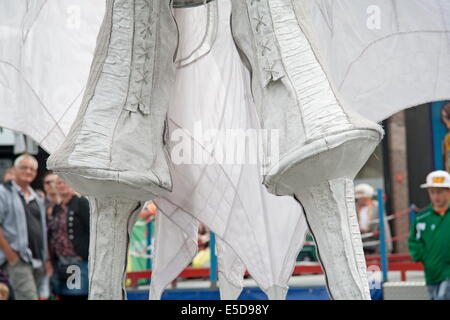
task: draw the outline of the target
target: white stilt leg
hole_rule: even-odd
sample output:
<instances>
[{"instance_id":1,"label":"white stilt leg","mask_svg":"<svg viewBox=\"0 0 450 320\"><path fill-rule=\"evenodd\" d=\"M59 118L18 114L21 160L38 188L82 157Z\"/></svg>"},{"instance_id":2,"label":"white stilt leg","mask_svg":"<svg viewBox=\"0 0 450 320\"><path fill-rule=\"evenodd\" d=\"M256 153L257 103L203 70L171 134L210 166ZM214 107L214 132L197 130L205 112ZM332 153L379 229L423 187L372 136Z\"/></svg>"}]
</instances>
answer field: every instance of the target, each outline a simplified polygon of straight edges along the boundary
<instances>
[{"instance_id":1,"label":"white stilt leg","mask_svg":"<svg viewBox=\"0 0 450 320\"><path fill-rule=\"evenodd\" d=\"M366 273L366 265L354 203L354 189L352 180L341 178L298 190L295 194L304 207L309 226L318 247L320 260L326 274L329 293L333 299L357 299L370 300L370 295Z\"/></svg>"},{"instance_id":2,"label":"white stilt leg","mask_svg":"<svg viewBox=\"0 0 450 320\"><path fill-rule=\"evenodd\" d=\"M109 198L90 198L91 214L89 260L89 300L122 300L126 298L126 294L124 286L126 273L127 254L129 241L129 233L137 218L141 207L141 203L137 201Z\"/></svg>"}]
</instances>

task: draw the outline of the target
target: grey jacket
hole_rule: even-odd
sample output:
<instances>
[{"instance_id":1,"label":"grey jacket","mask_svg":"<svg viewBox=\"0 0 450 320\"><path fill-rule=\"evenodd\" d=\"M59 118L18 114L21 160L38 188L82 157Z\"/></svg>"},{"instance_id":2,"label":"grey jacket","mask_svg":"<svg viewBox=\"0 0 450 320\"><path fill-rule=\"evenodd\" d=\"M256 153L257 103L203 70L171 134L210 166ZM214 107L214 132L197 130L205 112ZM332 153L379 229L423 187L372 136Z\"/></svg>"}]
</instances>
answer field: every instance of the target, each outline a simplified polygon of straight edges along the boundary
<instances>
[{"instance_id":1,"label":"grey jacket","mask_svg":"<svg viewBox=\"0 0 450 320\"><path fill-rule=\"evenodd\" d=\"M32 263L32 257L28 242L27 222L25 212L16 186L13 183L9 182L0 185L0 227L3 231L5 237L12 249L18 252L21 258L28 263ZM44 260L47 260L47 242L46 221L44 201L37 195L30 186L30 193L35 196L37 202L40 208L41 214L41 222L43 230L43 254ZM6 262L6 257L4 252L0 249L0 266Z\"/></svg>"}]
</instances>

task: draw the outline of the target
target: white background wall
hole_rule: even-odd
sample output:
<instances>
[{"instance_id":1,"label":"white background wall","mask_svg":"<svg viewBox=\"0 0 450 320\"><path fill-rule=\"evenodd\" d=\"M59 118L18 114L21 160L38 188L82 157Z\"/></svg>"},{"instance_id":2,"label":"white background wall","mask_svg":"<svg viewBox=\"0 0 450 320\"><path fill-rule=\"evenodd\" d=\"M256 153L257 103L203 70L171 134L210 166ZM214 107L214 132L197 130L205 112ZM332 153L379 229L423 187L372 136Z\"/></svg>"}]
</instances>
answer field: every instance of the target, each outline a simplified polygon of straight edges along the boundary
<instances>
[{"instance_id":1,"label":"white background wall","mask_svg":"<svg viewBox=\"0 0 450 320\"><path fill-rule=\"evenodd\" d=\"M12 131L7 129L0 128L0 146L9 146L14 145L14 136Z\"/></svg>"}]
</instances>

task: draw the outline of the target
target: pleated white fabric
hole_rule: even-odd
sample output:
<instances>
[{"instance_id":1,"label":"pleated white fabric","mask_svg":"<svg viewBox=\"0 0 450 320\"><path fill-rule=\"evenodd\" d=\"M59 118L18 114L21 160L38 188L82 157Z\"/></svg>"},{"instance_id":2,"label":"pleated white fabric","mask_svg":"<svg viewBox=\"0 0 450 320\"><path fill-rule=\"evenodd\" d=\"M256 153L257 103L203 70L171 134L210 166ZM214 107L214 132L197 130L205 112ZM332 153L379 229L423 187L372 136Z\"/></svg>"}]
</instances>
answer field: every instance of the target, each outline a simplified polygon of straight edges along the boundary
<instances>
[{"instance_id":1,"label":"pleated white fabric","mask_svg":"<svg viewBox=\"0 0 450 320\"><path fill-rule=\"evenodd\" d=\"M170 138L169 147L172 157L171 170L174 188L171 194L165 198L156 200L157 207L164 216L157 222L168 227L159 226L157 231L151 297L159 298L163 289L189 264L196 252L194 245L197 240L198 221L202 222L218 236L218 253L221 293L223 298L234 299L239 296L242 285L242 278L246 268L264 291L273 298L278 298L272 292L284 292L279 298L283 298L287 291L287 284L305 237L306 223L300 206L292 197L277 197L272 195L263 187L259 161L244 161L231 164L220 162L217 155L229 155L231 151L223 137L230 132L239 133L252 128L256 134L258 127L256 110L249 97L249 75L242 63L233 41L229 24L231 5L229 1L219 1L209 6L218 6L218 33L210 52L195 62L178 70L174 97L168 112ZM177 10L176 15L181 34L179 56L187 55L202 37L208 17L208 9L204 7ZM205 159L205 163L177 163L177 151L181 143L183 147L199 152L186 160ZM207 141L201 141L195 132L201 128L204 132L215 129ZM250 150L258 151L257 146L249 146ZM178 225L178 236L172 237L176 230ZM180 136L185 140L177 140Z\"/></svg>"}]
</instances>

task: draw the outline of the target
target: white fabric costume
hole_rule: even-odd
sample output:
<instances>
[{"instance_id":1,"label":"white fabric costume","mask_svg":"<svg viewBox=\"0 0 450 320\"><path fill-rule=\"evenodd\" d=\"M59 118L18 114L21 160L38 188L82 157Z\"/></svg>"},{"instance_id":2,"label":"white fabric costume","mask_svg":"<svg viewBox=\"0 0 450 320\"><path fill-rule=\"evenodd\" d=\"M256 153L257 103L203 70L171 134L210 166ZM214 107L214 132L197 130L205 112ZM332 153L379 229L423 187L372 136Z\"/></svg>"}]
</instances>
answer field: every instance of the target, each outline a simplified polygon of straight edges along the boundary
<instances>
[{"instance_id":1,"label":"white fabric costume","mask_svg":"<svg viewBox=\"0 0 450 320\"><path fill-rule=\"evenodd\" d=\"M317 84L321 93L332 92L345 104L370 119L377 121L405 108L427 102L450 98L450 53L450 22L444 18L450 14L450 4L443 0L352 1L348 0L298 1L269 0L253 11L253 1L234 3L234 18L245 10L254 15L252 28L256 34L234 34L241 51L248 54L244 47L260 30L268 25L266 13L270 11L274 29L266 34L275 36L279 49L278 55L270 54L268 58L284 62L284 70L269 64L269 78L265 78L263 67L260 75L265 90L283 90L276 80L291 81L303 105L308 106L310 94L307 86ZM271 196L262 185L259 165L223 166L215 164L209 166L171 165L173 190L157 201L162 213L157 219L157 246L152 287L152 298L158 298L164 288L187 264L194 254L197 221L205 222L219 237L218 249L223 298L236 298L240 291L240 281L245 266L263 289L273 298L284 298L290 272L307 227L300 206L290 197ZM103 1L80 1L78 7L71 6L69 1L7 1L0 3L0 39L5 45L0 46L0 125L23 132L31 136L52 154L61 144L77 113L93 52L94 42L104 9ZM205 8L179 9L177 16L182 37L178 57L187 58L179 60L175 89L168 111L168 125L171 131L179 127L192 132L194 121L200 119L204 126L222 130L233 128L260 128L261 115L257 84L253 83L253 91L257 104L255 109L249 91L249 78L234 48L228 22L230 3L226 1L209 4L209 16ZM308 212L318 213L309 217L310 228L327 233L328 226L336 239L322 239L320 234L315 235L320 251L333 252L332 243L345 243L342 256L321 256L327 273L331 277L330 290L334 298L368 298L360 249L351 246L358 241L359 232L353 234L355 240L345 238L355 230L352 203L340 201L350 196L351 183L342 175L336 181L327 176L316 186L298 184L296 188L271 188L272 182L266 179L266 184L274 194L296 194ZM104 284L110 275L121 273L120 263L113 266L114 270L91 283L91 298L119 298L120 280ZM95 262L99 267L108 263L108 255L124 256L123 248L103 253L106 243L100 242L91 247L91 256L100 251L105 259L98 258ZM337 272L326 267L342 259L354 257L360 261L336 277ZM140 203L125 203L101 209L115 217L120 210L136 211ZM206 21L214 21L213 6L220 6L216 38L212 29L203 32ZM317 178L317 167L311 175L276 175L287 181L286 185L296 185L289 178L309 180ZM292 43L303 47L303 59L294 61L305 65L291 66ZM312 109L312 121L304 128L314 136L322 115L315 115ZM196 44L203 33L205 40L195 55L186 55ZM334 231L337 225L343 228L346 223L351 223L341 237ZM122 225L132 224L133 218L126 218L113 222ZM326 159L315 158L326 170ZM103 205L92 199L94 211ZM347 291L344 284L352 281L356 284ZM115 229L114 225L100 225L106 230ZM294 31L298 34L292 39L285 37ZM258 59L247 57L253 67ZM266 52L267 43L261 43L262 53ZM277 117L282 111L269 113L271 117ZM238 33L249 28L233 28ZM326 213L335 211L334 217L327 217ZM263 124L270 128L270 119ZM295 122L286 124L295 128ZM294 71L301 70L300 77Z\"/></svg>"},{"instance_id":2,"label":"white fabric costume","mask_svg":"<svg viewBox=\"0 0 450 320\"><path fill-rule=\"evenodd\" d=\"M269 194L262 184L259 164L245 164L225 165L213 160L210 154L217 154L220 148L224 155L231 151L222 139L230 129L243 130L258 128L255 110L245 90L248 83L247 75L235 48L229 26L230 4L227 0L209 3L209 10L204 8L177 9L176 16L181 32L179 56L182 62L204 38L206 21L218 18L217 35L211 43L211 51L200 60L178 69L174 97L168 111L170 133L181 127L194 146L203 150L202 155L211 165L193 165L189 164L175 165L171 168L174 186L172 193L156 202L158 209L164 214L159 216L155 257L152 271L156 281L152 282L152 298L159 297L163 289L191 262L197 247L197 221L201 221L217 233L218 243L221 294L223 298L234 299L240 295L241 281L246 266L262 289L272 297L284 298L287 292L287 284L305 236L306 225L301 208L291 197L277 197ZM210 141L202 142L191 136L199 123L205 130L216 129L220 132ZM167 237L174 232L175 225L185 233L184 238L178 230L179 238ZM168 225L169 230L164 230L161 225ZM222 239L233 246L235 252ZM206 41L203 47L210 47ZM179 142L173 142L174 147Z\"/></svg>"}]
</instances>

